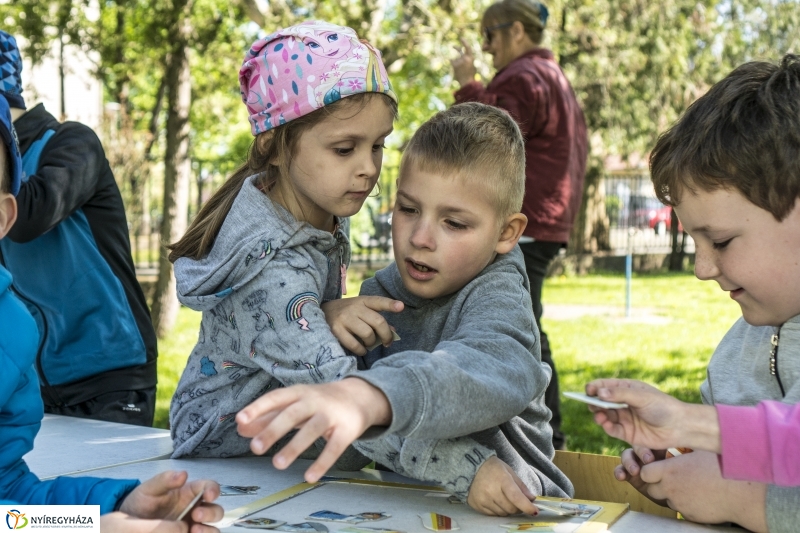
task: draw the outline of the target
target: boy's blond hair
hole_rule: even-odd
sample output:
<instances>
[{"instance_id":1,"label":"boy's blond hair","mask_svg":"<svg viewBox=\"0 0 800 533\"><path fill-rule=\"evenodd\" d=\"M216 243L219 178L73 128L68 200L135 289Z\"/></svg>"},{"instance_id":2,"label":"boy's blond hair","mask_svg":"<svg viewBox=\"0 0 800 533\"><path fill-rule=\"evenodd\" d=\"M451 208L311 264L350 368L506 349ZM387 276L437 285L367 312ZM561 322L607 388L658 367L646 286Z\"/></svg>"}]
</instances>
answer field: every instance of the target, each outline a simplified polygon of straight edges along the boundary
<instances>
[{"instance_id":1,"label":"boy's blond hair","mask_svg":"<svg viewBox=\"0 0 800 533\"><path fill-rule=\"evenodd\" d=\"M401 161L400 178L411 165L423 172L463 178L469 184L480 184L490 192L500 219L521 211L525 189L525 162L524 141L519 127L507 112L495 107L478 103L462 103L436 114L419 128L408 143Z\"/></svg>"},{"instance_id":2,"label":"boy's blond hair","mask_svg":"<svg viewBox=\"0 0 800 533\"><path fill-rule=\"evenodd\" d=\"M736 189L756 206L768 211L780 222L792 211L800 192L800 56L787 54L779 65L763 62L749 62L737 68L689 107L685 114L668 131L661 135L650 157L651 176L658 199L669 205L677 205L685 189L710 191L725 188Z\"/></svg>"}]
</instances>

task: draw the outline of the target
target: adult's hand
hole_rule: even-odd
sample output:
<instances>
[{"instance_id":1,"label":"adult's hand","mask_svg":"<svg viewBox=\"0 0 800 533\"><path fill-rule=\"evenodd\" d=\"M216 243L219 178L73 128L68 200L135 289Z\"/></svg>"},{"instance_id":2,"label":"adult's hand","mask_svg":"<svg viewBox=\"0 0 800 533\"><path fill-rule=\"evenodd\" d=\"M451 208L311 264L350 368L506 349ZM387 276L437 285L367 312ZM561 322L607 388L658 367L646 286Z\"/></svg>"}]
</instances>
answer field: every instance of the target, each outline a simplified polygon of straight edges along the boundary
<instances>
[{"instance_id":1,"label":"adult's hand","mask_svg":"<svg viewBox=\"0 0 800 533\"><path fill-rule=\"evenodd\" d=\"M470 46L463 38L460 38L461 46L454 47L459 56L450 61L453 68L455 80L462 86L474 81L477 72L474 63L474 55Z\"/></svg>"}]
</instances>

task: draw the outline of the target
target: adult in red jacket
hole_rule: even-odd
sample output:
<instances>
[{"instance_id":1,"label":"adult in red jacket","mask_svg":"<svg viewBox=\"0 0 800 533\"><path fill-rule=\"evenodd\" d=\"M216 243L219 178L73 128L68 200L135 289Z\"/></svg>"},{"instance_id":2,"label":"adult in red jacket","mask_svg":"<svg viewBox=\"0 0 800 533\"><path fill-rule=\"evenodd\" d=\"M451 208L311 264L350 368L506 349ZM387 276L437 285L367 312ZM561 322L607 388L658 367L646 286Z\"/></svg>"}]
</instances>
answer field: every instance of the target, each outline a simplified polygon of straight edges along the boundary
<instances>
[{"instance_id":1,"label":"adult in red jacket","mask_svg":"<svg viewBox=\"0 0 800 533\"><path fill-rule=\"evenodd\" d=\"M455 102L477 101L502 108L510 113L518 123L526 140L526 192L522 211L528 218L528 225L520 242L530 280L533 309L541 334L542 359L554 370L546 395L546 403L553 413L552 421L554 446L558 449L564 448L564 436L560 430L560 414L557 375L547 336L541 329L542 306L541 301L542 286L548 264L568 242L571 229L580 206L587 158L588 142L585 120L572 88L550 50L540 47L548 13L546 7L535 0L503 0L490 6L482 17L483 50L491 54L497 73L487 87L475 79L476 72L470 48L465 44L460 57L453 61L454 75L461 87L455 94Z\"/></svg>"}]
</instances>

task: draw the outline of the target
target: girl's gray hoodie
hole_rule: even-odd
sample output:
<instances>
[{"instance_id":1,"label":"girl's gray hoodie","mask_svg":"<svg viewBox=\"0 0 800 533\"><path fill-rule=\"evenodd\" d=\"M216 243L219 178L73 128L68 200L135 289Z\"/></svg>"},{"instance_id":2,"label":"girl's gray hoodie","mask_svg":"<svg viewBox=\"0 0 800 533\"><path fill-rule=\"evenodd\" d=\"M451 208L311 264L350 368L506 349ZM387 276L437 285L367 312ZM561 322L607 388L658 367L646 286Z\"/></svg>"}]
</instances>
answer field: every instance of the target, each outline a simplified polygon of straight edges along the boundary
<instances>
[{"instance_id":1,"label":"girl's gray hoodie","mask_svg":"<svg viewBox=\"0 0 800 533\"><path fill-rule=\"evenodd\" d=\"M249 440L238 435L234 418L238 411L271 389L301 383L319 383L337 380L356 370L356 357L346 355L327 325L319 304L340 297L342 292L342 272L350 257L346 220L339 221L338 229L332 234L298 221L257 189L252 176L245 181L208 255L200 260L181 258L174 263L180 303L203 313L198 341L191 353L170 406L170 422L174 448L173 457L196 456L225 457L249 454ZM348 468L359 468L369 461L358 455ZM348 469L346 461L336 465Z\"/></svg>"}]
</instances>

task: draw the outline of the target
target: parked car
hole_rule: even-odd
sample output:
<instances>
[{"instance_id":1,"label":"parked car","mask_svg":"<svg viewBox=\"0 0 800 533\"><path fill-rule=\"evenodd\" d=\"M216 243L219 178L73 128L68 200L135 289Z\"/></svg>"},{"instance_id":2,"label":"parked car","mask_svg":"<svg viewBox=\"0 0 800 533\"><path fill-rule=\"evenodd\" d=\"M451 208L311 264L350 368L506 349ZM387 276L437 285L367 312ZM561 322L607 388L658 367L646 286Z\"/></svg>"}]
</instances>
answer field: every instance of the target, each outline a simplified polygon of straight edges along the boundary
<instances>
[{"instance_id":1,"label":"parked car","mask_svg":"<svg viewBox=\"0 0 800 533\"><path fill-rule=\"evenodd\" d=\"M671 230L672 212L672 207L663 205L659 202L657 207L652 207L648 209L643 209L635 211L635 219L639 222L637 226L642 227L646 227L653 230L656 235L664 235ZM679 231L683 231L683 227L679 224Z\"/></svg>"}]
</instances>

